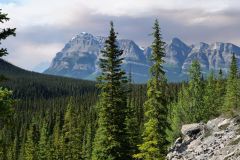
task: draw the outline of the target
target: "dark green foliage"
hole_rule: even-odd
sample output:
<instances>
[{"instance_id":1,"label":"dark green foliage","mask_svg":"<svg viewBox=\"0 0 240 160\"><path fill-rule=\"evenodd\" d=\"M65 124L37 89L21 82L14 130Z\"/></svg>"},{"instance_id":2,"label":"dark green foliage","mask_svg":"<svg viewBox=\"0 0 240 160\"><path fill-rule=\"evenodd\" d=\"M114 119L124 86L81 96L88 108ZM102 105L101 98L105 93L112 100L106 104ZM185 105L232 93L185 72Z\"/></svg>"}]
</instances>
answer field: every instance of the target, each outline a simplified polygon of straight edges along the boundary
<instances>
[{"instance_id":1,"label":"dark green foliage","mask_svg":"<svg viewBox=\"0 0 240 160\"><path fill-rule=\"evenodd\" d=\"M128 139L129 147L128 152L129 156L127 156L132 158L132 155L136 154L138 151L137 145L138 145L141 140L140 137L140 129L138 117L137 113L137 108L134 104L133 89L132 78L131 71L129 74L129 78L128 82L129 82L128 86L129 90L127 102L127 106L126 123L126 128Z\"/></svg>"},{"instance_id":2,"label":"dark green foliage","mask_svg":"<svg viewBox=\"0 0 240 160\"><path fill-rule=\"evenodd\" d=\"M63 133L63 145L64 159L74 160L78 160L82 159L81 148L81 138L82 134L80 129L77 124L79 124L78 118L75 111L74 111L72 99L70 99L70 101L67 107L64 118Z\"/></svg>"},{"instance_id":3,"label":"dark green foliage","mask_svg":"<svg viewBox=\"0 0 240 160\"><path fill-rule=\"evenodd\" d=\"M59 119L57 119L54 126L53 131L51 138L51 142L50 157L54 160L64 159L63 158L63 145L64 141L63 140L63 136L61 136L60 128Z\"/></svg>"},{"instance_id":4,"label":"dark green foliage","mask_svg":"<svg viewBox=\"0 0 240 160\"><path fill-rule=\"evenodd\" d=\"M1 27L0 34L0 46L2 43L1 41L6 39L8 37L12 35L15 36L15 30L17 29L13 28L6 28L2 29ZM9 19L9 17L8 19L7 14L1 12L3 11L0 9L0 23L4 23L10 20ZM7 52L7 49L5 48L0 48L0 59L3 55L4 56L8 54Z\"/></svg>"},{"instance_id":5,"label":"dark green foliage","mask_svg":"<svg viewBox=\"0 0 240 160\"><path fill-rule=\"evenodd\" d=\"M24 70L13 65L1 59L0 60L0 75L4 75L9 80L1 82L1 86L9 88L14 91L14 98L27 99L41 99L39 98L49 99L58 97L75 96L81 95L90 92L95 92L98 90L95 86L95 82L91 81L74 79L54 76L41 74Z\"/></svg>"},{"instance_id":6,"label":"dark green foliage","mask_svg":"<svg viewBox=\"0 0 240 160\"><path fill-rule=\"evenodd\" d=\"M217 117L219 114L220 107L219 105L219 101L221 100L218 100L219 96L217 92L218 92L217 89L218 89L216 83L214 76L214 72L212 70L208 77L206 87L205 86L204 101L205 111L204 120L206 121L214 117Z\"/></svg>"},{"instance_id":7,"label":"dark green foliage","mask_svg":"<svg viewBox=\"0 0 240 160\"><path fill-rule=\"evenodd\" d=\"M181 131L181 126L186 123L189 122L189 116L187 115L191 114L188 109L188 105L189 101L185 98L189 96L188 93L186 85L183 84L181 89L178 94L178 98L176 102L172 103L170 106L169 118L168 119L170 124L170 130L168 130L168 139L170 142L174 142L176 138L180 137L181 134L180 129Z\"/></svg>"},{"instance_id":8,"label":"dark green foliage","mask_svg":"<svg viewBox=\"0 0 240 160\"><path fill-rule=\"evenodd\" d=\"M135 159L136 158L147 160L160 160L165 159L165 156L168 143L166 139L166 130L168 126L167 117L168 113L167 106L165 98L166 85L167 85L165 77L165 72L163 71L163 67L165 52L164 45L166 44L162 40L158 21L156 20L153 28L154 30L153 37L154 35L154 40L152 46L153 51L152 53L151 60L153 63L150 70L151 78L148 83L147 94L147 99L144 105L144 114L145 118L143 134L142 133L143 142L139 145L139 149L140 153L134 155Z\"/></svg>"},{"instance_id":9,"label":"dark green foliage","mask_svg":"<svg viewBox=\"0 0 240 160\"><path fill-rule=\"evenodd\" d=\"M173 103L171 108L171 112L168 119L171 125L171 129L168 132L168 139L172 142L178 137L180 136L180 130L182 125L185 124L203 121L204 121L208 120L206 119L210 117L213 116L207 112L210 111L207 106L204 105L204 82L201 78L201 74L200 65L198 61L194 61L191 66L189 71L190 75L190 80L188 85L183 85L181 90L178 95L178 99L177 102ZM207 102L211 99L208 99L206 94L205 100L206 98L206 102ZM212 83L208 85L214 84L211 82L208 83ZM212 77L211 80L212 82Z\"/></svg>"},{"instance_id":10,"label":"dark green foliage","mask_svg":"<svg viewBox=\"0 0 240 160\"><path fill-rule=\"evenodd\" d=\"M50 148L48 138L47 140L48 135L47 131L47 127L46 123L43 123L40 134L40 138L38 146L37 154L37 158L40 160L45 160L50 159Z\"/></svg>"},{"instance_id":11,"label":"dark green foliage","mask_svg":"<svg viewBox=\"0 0 240 160\"><path fill-rule=\"evenodd\" d=\"M217 104L215 104L219 107L217 107L218 109L218 113L222 113L221 112L223 105L224 101L225 89L225 81L224 79L222 70L220 68L218 75L218 77L216 85L216 91L217 97L216 95L216 100L215 100Z\"/></svg>"},{"instance_id":12,"label":"dark green foliage","mask_svg":"<svg viewBox=\"0 0 240 160\"><path fill-rule=\"evenodd\" d=\"M240 111L240 82L238 77L238 73L237 60L235 56L235 54L233 54L231 63L230 68L229 75L227 80L226 93L224 105L223 110L223 112L228 113L230 113L232 116Z\"/></svg>"},{"instance_id":13,"label":"dark green foliage","mask_svg":"<svg viewBox=\"0 0 240 160\"><path fill-rule=\"evenodd\" d=\"M11 107L13 100L12 102L11 95L11 91L9 91L6 89L2 88L2 86L0 86L0 128L4 127L2 125L3 121L8 115L9 117L10 112L12 111L12 107ZM15 30L17 29L5 28L0 28L0 45L2 44L2 40L4 40L8 37L12 35L15 36ZM1 8L0 11L0 23L3 23L9 20L9 19L7 16L7 14L2 13ZM1 48L0 46L0 58L8 54L6 48ZM0 82L3 81L7 80L7 77L6 79L4 74L0 73Z\"/></svg>"},{"instance_id":14,"label":"dark green foliage","mask_svg":"<svg viewBox=\"0 0 240 160\"><path fill-rule=\"evenodd\" d=\"M2 124L3 120L11 114L13 110L12 106L13 104L13 100L11 99L12 93L13 92L6 89L4 89L0 87L0 126L2 126Z\"/></svg>"},{"instance_id":15,"label":"dark green foliage","mask_svg":"<svg viewBox=\"0 0 240 160\"><path fill-rule=\"evenodd\" d=\"M33 127L31 126L27 133L26 142L24 144L23 153L24 151L23 158L25 160L35 160L37 156L36 154L37 148L36 150L36 146L33 139L34 138L33 136L34 132L33 131Z\"/></svg>"},{"instance_id":16,"label":"dark green foliage","mask_svg":"<svg viewBox=\"0 0 240 160\"><path fill-rule=\"evenodd\" d=\"M80 140L82 148L80 152L82 153L83 159L87 160L91 159L91 155L93 147L93 143L96 127L96 115L95 106L98 95L98 90L94 87L95 83L88 81L77 80L52 76L37 74L38 80L32 72L25 71L25 72L16 71L16 67L9 65L9 70L7 75L13 78L8 82L0 82L8 88L12 90L13 88L13 96L18 99L14 104L14 108L16 111L12 119L14 125L6 127L2 132L2 137L5 141L6 146L13 146L15 142L16 149L15 152L10 152L10 150L5 147L3 153L5 157L14 153L18 159L23 159L25 153L24 149L27 139L27 132L29 132L28 126L31 126L35 133L33 135L34 148L38 150L42 127L45 122L47 129L47 138L50 148L50 159L63 159L64 148L63 127L65 125L64 116L67 110L66 107L68 106L70 99L69 97L72 97L74 115L77 115L77 119L79 123L77 126L81 131L80 136L81 136ZM136 106L137 124L141 131L143 124L143 104L146 98L146 85L132 85L132 106ZM44 93L45 91L41 88L34 89L37 92L32 92L30 97L27 90L32 90L37 86L40 85L44 88L49 88L49 91L52 93L50 97L43 98ZM171 84L169 88L169 93L173 100L179 88L177 84ZM29 82L35 84L28 87L25 91L21 89L21 86ZM54 88L59 88L66 91L64 95L60 96L58 92L60 92ZM24 76L28 81L20 81ZM49 77L51 79L51 83L46 83ZM0 73L4 67L0 67ZM18 93L23 92L22 95ZM72 92L76 92L73 95ZM34 83L36 81L39 83ZM77 91L73 89L78 89ZM21 83L14 83L19 82Z\"/></svg>"},{"instance_id":17,"label":"dark green foliage","mask_svg":"<svg viewBox=\"0 0 240 160\"><path fill-rule=\"evenodd\" d=\"M205 107L203 102L204 91L204 87L203 82L201 79L201 71L199 62L196 59L192 64L189 72L190 74L190 78L188 90L188 98L189 104L188 109L189 115L189 121L184 123L188 123L199 122L205 119L205 117L206 105Z\"/></svg>"},{"instance_id":18,"label":"dark green foliage","mask_svg":"<svg viewBox=\"0 0 240 160\"><path fill-rule=\"evenodd\" d=\"M123 53L123 51L118 49L116 38L116 34L113 27L113 23L111 22L110 34L106 40L104 49L102 52L102 59L100 59L100 67L102 71L101 75L99 78L99 82L98 86L101 91L98 102L97 106L98 118L98 127L94 141L94 148L92 158L94 160L115 160L128 159L127 154L128 145L127 138L125 122L126 115L127 99L127 92L125 88L127 80L126 79L125 73L121 68L122 60L121 56Z\"/></svg>"},{"instance_id":19,"label":"dark green foliage","mask_svg":"<svg viewBox=\"0 0 240 160\"><path fill-rule=\"evenodd\" d=\"M9 134L11 130L10 130L9 126L11 123L11 118L13 111L13 101L11 97L12 96L12 92L8 90L3 88L1 84L0 89L0 159L7 159L14 158L15 156L15 147L14 143L10 143L11 138ZM8 37L12 35L15 36L15 30L17 29L5 28L0 28L0 45L2 44L2 40L4 40ZM4 23L9 20L9 19L6 14L2 13L0 8L0 23ZM8 54L6 48L1 48L0 46L0 58ZM6 81L7 79L0 71L0 82L2 81Z\"/></svg>"}]
</instances>

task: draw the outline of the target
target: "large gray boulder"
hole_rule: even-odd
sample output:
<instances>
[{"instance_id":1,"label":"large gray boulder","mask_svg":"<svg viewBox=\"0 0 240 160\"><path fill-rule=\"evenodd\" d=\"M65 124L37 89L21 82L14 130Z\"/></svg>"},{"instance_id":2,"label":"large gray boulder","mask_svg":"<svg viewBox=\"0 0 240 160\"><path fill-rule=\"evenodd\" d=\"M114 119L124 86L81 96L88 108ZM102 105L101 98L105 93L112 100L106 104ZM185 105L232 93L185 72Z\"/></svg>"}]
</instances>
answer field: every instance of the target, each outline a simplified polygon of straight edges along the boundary
<instances>
[{"instance_id":1,"label":"large gray boulder","mask_svg":"<svg viewBox=\"0 0 240 160\"><path fill-rule=\"evenodd\" d=\"M182 137L178 138L171 148L169 150L167 157L168 160L240 160L240 117L236 117L231 119L219 118L214 119L209 121L205 124L201 123L189 124L182 126L181 133L182 131Z\"/></svg>"}]
</instances>

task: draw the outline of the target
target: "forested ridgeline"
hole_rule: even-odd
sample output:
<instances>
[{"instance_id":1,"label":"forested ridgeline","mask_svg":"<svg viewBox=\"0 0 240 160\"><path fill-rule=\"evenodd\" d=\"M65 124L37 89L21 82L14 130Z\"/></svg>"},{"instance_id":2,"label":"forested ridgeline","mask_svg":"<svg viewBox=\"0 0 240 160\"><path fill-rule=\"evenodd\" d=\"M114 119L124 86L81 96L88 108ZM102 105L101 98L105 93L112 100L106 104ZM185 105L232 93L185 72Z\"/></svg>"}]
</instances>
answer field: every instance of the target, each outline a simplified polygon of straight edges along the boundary
<instances>
[{"instance_id":1,"label":"forested ridgeline","mask_svg":"<svg viewBox=\"0 0 240 160\"><path fill-rule=\"evenodd\" d=\"M50 75L46 75L34 72L27 71L13 65L7 62L0 58L0 75L4 77L1 83L1 86L9 88L14 91L14 98L28 99L35 98L40 99L38 98L43 98L47 99L57 97L71 96L80 95L91 92L97 92L96 85L95 87L96 82L84 80L81 80L70 78L59 77Z\"/></svg>"},{"instance_id":2,"label":"forested ridgeline","mask_svg":"<svg viewBox=\"0 0 240 160\"><path fill-rule=\"evenodd\" d=\"M235 116L240 114L240 82L238 73L237 60L233 53L228 75L223 75L221 70L217 73L212 72L205 80L202 76L199 62L195 59L189 69L189 79L188 83L174 84L168 84L163 67L165 52L165 44L162 40L159 23L156 19L153 28L152 54L150 59L153 63L149 72L151 76L147 84L137 85L132 83L131 74L127 75L121 67L124 59L122 57L123 51L119 49L116 43L117 35L111 22L109 35L106 41L105 46L101 53L100 66L102 73L95 82L59 77L40 74L23 70L0 59L0 73L1 77L0 100L0 160L38 160L42 159L71 160L129 160L133 159L154 160L164 160L169 146L180 134L180 128L182 124L205 121L218 116ZM0 36L0 40L4 40L7 36L15 35L15 29L3 30ZM7 15L0 12L0 19L6 20ZM0 52L0 57L8 53L3 48Z\"/></svg>"},{"instance_id":3,"label":"forested ridgeline","mask_svg":"<svg viewBox=\"0 0 240 160\"><path fill-rule=\"evenodd\" d=\"M66 156L65 151L61 150L53 143L60 143L61 139L59 138L67 138L65 134L73 134L64 131L67 121L71 121L70 123L76 123L73 129L79 130L78 135L69 135L74 137L78 136L79 140L74 139L67 143L72 144L73 143L80 148L76 149L76 154L85 155L87 151L89 156L92 149L93 138L95 134L96 124L96 115L95 108L99 92L94 82L46 75L36 73L23 70L12 65L1 59L0 68L0 74L4 75L5 79L0 84L6 88L13 91L13 105L14 111L13 116L7 117L9 121L2 130L2 159L25 159L22 157L28 157L23 149L30 150L25 146L30 132L32 132L33 148L34 158L38 159L38 153L42 127L45 127L46 133L45 137L48 144L45 144L48 149L46 149L49 159L60 159ZM132 112L136 119L138 128L134 128L139 131L142 126L144 114L143 105L146 99L146 85L134 85L128 86L132 89L131 96L131 105L136 106ZM177 92L180 87L180 84L170 84L168 92L169 100L176 99ZM65 143L61 142L60 147L64 147ZM71 119L72 120L67 120L66 113ZM72 154L72 151L68 151L70 152L68 156ZM68 113L70 109L72 113ZM87 147L87 149L85 145L91 145ZM88 157L84 159L90 159Z\"/></svg>"}]
</instances>

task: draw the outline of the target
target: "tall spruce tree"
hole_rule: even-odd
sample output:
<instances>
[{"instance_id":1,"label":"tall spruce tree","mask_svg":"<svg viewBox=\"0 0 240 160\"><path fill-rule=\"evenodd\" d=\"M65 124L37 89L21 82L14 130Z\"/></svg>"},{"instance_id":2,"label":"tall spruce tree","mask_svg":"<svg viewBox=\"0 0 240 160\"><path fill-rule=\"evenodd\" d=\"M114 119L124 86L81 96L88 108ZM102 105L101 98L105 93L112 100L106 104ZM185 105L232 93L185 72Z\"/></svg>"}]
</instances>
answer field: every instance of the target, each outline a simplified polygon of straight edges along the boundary
<instances>
[{"instance_id":1,"label":"tall spruce tree","mask_svg":"<svg viewBox=\"0 0 240 160\"><path fill-rule=\"evenodd\" d=\"M5 29L1 29L0 32L0 45L2 44L1 41L6 39L7 37L13 35L13 36L17 35L15 33L16 28L3 28ZM10 20L9 19L9 17L8 19L7 14L3 13L2 12L0 8L0 23L4 23ZM7 49L5 48L0 48L0 59L3 55L4 56L8 54L7 52Z\"/></svg>"},{"instance_id":2,"label":"tall spruce tree","mask_svg":"<svg viewBox=\"0 0 240 160\"><path fill-rule=\"evenodd\" d=\"M207 80L207 84L205 89L204 98L204 105L206 109L205 113L204 118L206 121L213 117L215 117L219 114L218 111L219 111L218 100L217 102L218 96L217 91L216 84L214 76L214 71L212 70L209 75Z\"/></svg>"},{"instance_id":3,"label":"tall spruce tree","mask_svg":"<svg viewBox=\"0 0 240 160\"><path fill-rule=\"evenodd\" d=\"M33 128L31 125L30 128L27 133L27 137L26 141L24 145L24 154L23 156L24 160L35 160L36 158L36 149L33 139Z\"/></svg>"},{"instance_id":4,"label":"tall spruce tree","mask_svg":"<svg viewBox=\"0 0 240 160\"><path fill-rule=\"evenodd\" d=\"M220 113L224 103L225 87L225 81L223 75L222 69L220 69L218 75L216 86L216 91L217 97L216 101L218 108L218 113Z\"/></svg>"},{"instance_id":5,"label":"tall spruce tree","mask_svg":"<svg viewBox=\"0 0 240 160\"><path fill-rule=\"evenodd\" d=\"M60 116L58 115L55 121L55 124L53 129L53 133L52 137L51 142L52 140L51 145L52 143L50 151L51 157L52 160L56 160L63 159L63 137L60 132L60 121L59 123Z\"/></svg>"},{"instance_id":6,"label":"tall spruce tree","mask_svg":"<svg viewBox=\"0 0 240 160\"><path fill-rule=\"evenodd\" d=\"M64 144L64 159L66 159L77 160L82 159L81 150L81 137L80 133L81 133L77 125L78 121L77 120L77 115L74 113L76 113L73 109L73 102L71 98L70 101L67 107L64 118L63 132Z\"/></svg>"},{"instance_id":7,"label":"tall spruce tree","mask_svg":"<svg viewBox=\"0 0 240 160\"><path fill-rule=\"evenodd\" d=\"M132 156L138 152L137 144L139 143L141 139L140 138L140 129L137 114L137 108L134 104L133 88L132 79L132 74L130 70L129 74L128 81L129 94L128 92L127 106L126 123L126 127L128 139L129 145L129 157L133 158Z\"/></svg>"},{"instance_id":8,"label":"tall spruce tree","mask_svg":"<svg viewBox=\"0 0 240 160\"><path fill-rule=\"evenodd\" d=\"M10 95L11 97L11 92L6 89L3 89L0 85L0 129L1 128L3 127L1 126L3 123L1 121L3 121L3 118L7 116L11 113L12 107L11 108L11 103L8 102L11 101ZM12 35L15 36L15 28L0 28L0 45L1 45L3 40L4 40L8 37ZM8 21L9 21L9 19L5 13L2 13L2 11L0 8L0 23L4 23ZM0 46L0 58L8 54L6 48L1 48ZM0 81L5 79L3 75L0 75Z\"/></svg>"},{"instance_id":9,"label":"tall spruce tree","mask_svg":"<svg viewBox=\"0 0 240 160\"><path fill-rule=\"evenodd\" d=\"M204 89L203 82L201 79L201 72L200 63L196 60L194 60L191 65L189 73L190 73L190 78L188 90L189 97L188 98L189 103L188 105L190 114L185 116L189 116L189 121L186 123L194 122L198 122L203 120L205 115L206 108L204 105L203 101Z\"/></svg>"},{"instance_id":10,"label":"tall spruce tree","mask_svg":"<svg viewBox=\"0 0 240 160\"><path fill-rule=\"evenodd\" d=\"M50 149L47 137L47 126L45 122L44 122L42 126L40 134L40 138L38 146L38 151L37 158L40 160L46 160L50 159Z\"/></svg>"},{"instance_id":11,"label":"tall spruce tree","mask_svg":"<svg viewBox=\"0 0 240 160\"><path fill-rule=\"evenodd\" d=\"M238 71L237 60L235 56L235 54L233 54L231 63L230 68L229 74L228 76L226 90L225 101L223 111L225 114L226 112L231 114L232 115L236 114L233 112L238 111L239 113L240 109L240 86L238 76Z\"/></svg>"},{"instance_id":12,"label":"tall spruce tree","mask_svg":"<svg viewBox=\"0 0 240 160\"><path fill-rule=\"evenodd\" d=\"M125 122L126 115L127 97L127 93L126 88L127 79L124 72L121 68L123 58L121 58L123 51L119 49L117 45L116 34L114 30L113 22L110 22L110 34L105 42L105 46L101 53L102 53L102 57L100 60L100 66L102 73L98 80L99 80L98 87L101 91L100 95L100 99L97 105L98 119L98 129L97 129L94 141L94 147L92 157L93 160L118 160L129 159L127 152L128 146Z\"/></svg>"},{"instance_id":13,"label":"tall spruce tree","mask_svg":"<svg viewBox=\"0 0 240 160\"><path fill-rule=\"evenodd\" d=\"M147 94L147 99L144 105L144 113L145 117L144 130L142 135L143 143L139 145L140 152L133 157L146 160L161 160L165 159L165 156L168 143L166 139L166 130L168 126L167 117L168 110L166 106L166 102L164 98L165 95L166 83L165 73L163 69L163 65L164 61L163 59L165 55L165 44L162 40L158 20L156 20L153 27L154 31L153 33L154 39L152 46L152 53L151 60L153 63L150 70L151 76L150 80L148 81Z\"/></svg>"},{"instance_id":14,"label":"tall spruce tree","mask_svg":"<svg viewBox=\"0 0 240 160\"><path fill-rule=\"evenodd\" d=\"M169 118L170 128L168 131L168 139L170 142L174 142L176 139L177 138L181 136L181 126L186 123L190 122L189 117L190 114L188 106L189 106L189 102L187 98L185 97L189 97L188 88L185 84L182 84L181 90L179 91L178 96L177 102L174 102L172 105L171 110L169 114Z\"/></svg>"}]
</instances>

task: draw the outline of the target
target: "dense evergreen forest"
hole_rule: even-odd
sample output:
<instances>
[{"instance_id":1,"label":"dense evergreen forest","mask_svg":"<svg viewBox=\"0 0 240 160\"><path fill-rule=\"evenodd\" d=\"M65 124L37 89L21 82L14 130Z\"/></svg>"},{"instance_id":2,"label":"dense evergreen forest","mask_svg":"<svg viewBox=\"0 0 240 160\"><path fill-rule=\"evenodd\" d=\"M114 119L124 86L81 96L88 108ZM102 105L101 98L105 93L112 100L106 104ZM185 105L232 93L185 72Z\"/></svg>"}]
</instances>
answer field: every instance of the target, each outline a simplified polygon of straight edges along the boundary
<instances>
[{"instance_id":1,"label":"dense evergreen forest","mask_svg":"<svg viewBox=\"0 0 240 160\"><path fill-rule=\"evenodd\" d=\"M240 84L237 60L233 53L229 74L224 76L221 71L217 73L212 72L205 80L202 76L200 66L197 60L193 62L189 70L189 81L178 84L168 83L162 65L164 61L165 51L158 21L156 20L153 27L152 60L153 64L150 71L151 77L148 84L132 84L131 79L131 74L127 75L121 68L122 60L121 56L123 52L119 50L116 44L117 35L111 22L109 35L104 48L100 62L102 73L96 82L60 77L40 74L24 70L0 59L1 86L0 91L0 160L62 160L77 160L81 159L88 160L129 160L133 159L154 160L160 160L165 159L167 149L176 138L180 136L180 129L182 124L205 121L218 116L234 116L240 114ZM0 34L0 42L11 35L15 35L15 29L4 29ZM7 15L0 12L0 22L2 23L8 20ZM6 49L0 49L0 58L8 53Z\"/></svg>"}]
</instances>

